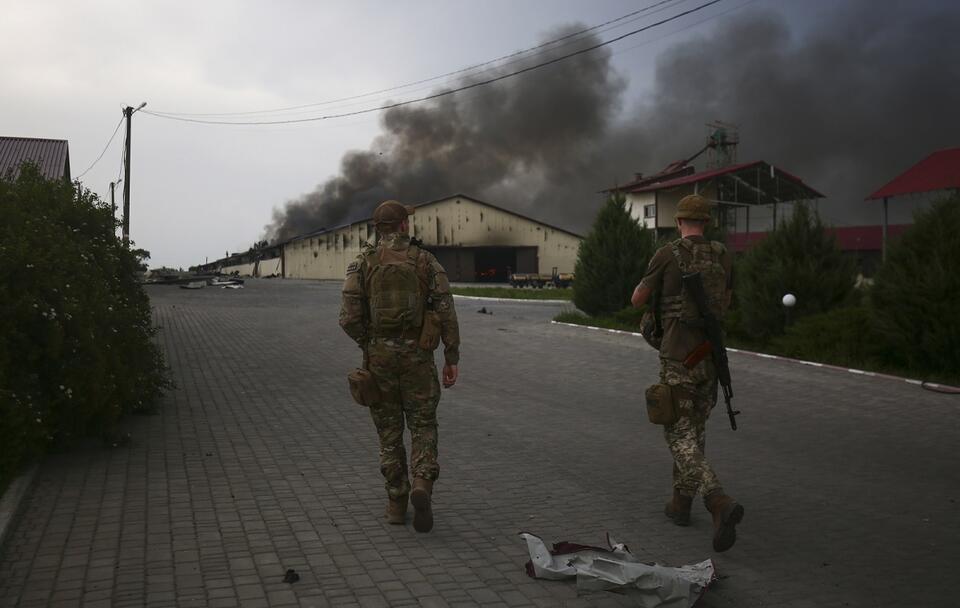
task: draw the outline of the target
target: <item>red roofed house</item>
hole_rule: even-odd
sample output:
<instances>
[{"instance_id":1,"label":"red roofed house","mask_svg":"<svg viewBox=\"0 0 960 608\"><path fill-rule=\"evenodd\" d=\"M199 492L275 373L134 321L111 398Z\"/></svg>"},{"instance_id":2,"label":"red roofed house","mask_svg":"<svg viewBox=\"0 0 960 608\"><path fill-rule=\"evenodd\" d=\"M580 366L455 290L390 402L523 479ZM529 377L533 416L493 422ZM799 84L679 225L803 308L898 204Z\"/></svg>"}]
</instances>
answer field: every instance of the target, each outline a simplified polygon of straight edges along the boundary
<instances>
[{"instance_id":1,"label":"red roofed house","mask_svg":"<svg viewBox=\"0 0 960 608\"><path fill-rule=\"evenodd\" d=\"M0 174L5 176L8 172L12 172L13 178L17 176L21 164L26 161L32 161L37 165L42 175L49 179L62 179L69 182L71 178L68 142L64 140L14 137L0 137Z\"/></svg>"},{"instance_id":2,"label":"red roofed house","mask_svg":"<svg viewBox=\"0 0 960 608\"><path fill-rule=\"evenodd\" d=\"M745 237L754 230L759 238L776 224L778 209L782 204L823 198L822 194L792 174L763 161L743 163L697 172L687 159L673 163L657 174L647 177L638 174L633 182L607 190L623 193L634 217L648 228L655 229L658 237L675 228L674 216L679 199L690 194L700 194L717 205L717 223L728 231L728 235L741 234Z\"/></svg>"},{"instance_id":3,"label":"red roofed house","mask_svg":"<svg viewBox=\"0 0 960 608\"><path fill-rule=\"evenodd\" d=\"M679 199L691 194L700 194L717 205L717 222L729 235L742 234L745 239L743 245L758 239L777 225L779 208L782 204L803 201L814 201L824 196L792 174L763 161L737 163L736 157L739 138L737 126L716 121L708 124L705 145L691 157L672 163L658 173L647 177L637 173L635 181L604 191L623 193L633 216L646 227L655 230L658 238L675 229L674 216ZM707 154L706 171L697 172L691 162L705 153ZM755 239L748 239L752 230L762 231Z\"/></svg>"},{"instance_id":4,"label":"red roofed house","mask_svg":"<svg viewBox=\"0 0 960 608\"><path fill-rule=\"evenodd\" d=\"M866 200L883 200L882 249L885 260L888 236L894 236L902 231L902 226L888 226L889 212L889 199L920 195L929 195L933 193L960 193L960 148L952 148L934 152L868 196Z\"/></svg>"}]
</instances>

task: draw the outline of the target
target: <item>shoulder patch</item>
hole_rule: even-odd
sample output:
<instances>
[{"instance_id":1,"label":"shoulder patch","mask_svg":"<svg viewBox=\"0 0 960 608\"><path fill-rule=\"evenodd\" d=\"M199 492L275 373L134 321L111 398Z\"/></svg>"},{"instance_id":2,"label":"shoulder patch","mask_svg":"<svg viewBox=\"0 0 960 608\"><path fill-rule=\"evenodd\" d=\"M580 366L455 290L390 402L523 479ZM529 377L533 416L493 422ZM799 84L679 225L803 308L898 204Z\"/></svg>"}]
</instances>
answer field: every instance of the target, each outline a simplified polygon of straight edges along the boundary
<instances>
[{"instance_id":1,"label":"shoulder patch","mask_svg":"<svg viewBox=\"0 0 960 608\"><path fill-rule=\"evenodd\" d=\"M360 262L358 261L352 261L348 266L346 271L347 273L351 273L358 272L360 269Z\"/></svg>"}]
</instances>

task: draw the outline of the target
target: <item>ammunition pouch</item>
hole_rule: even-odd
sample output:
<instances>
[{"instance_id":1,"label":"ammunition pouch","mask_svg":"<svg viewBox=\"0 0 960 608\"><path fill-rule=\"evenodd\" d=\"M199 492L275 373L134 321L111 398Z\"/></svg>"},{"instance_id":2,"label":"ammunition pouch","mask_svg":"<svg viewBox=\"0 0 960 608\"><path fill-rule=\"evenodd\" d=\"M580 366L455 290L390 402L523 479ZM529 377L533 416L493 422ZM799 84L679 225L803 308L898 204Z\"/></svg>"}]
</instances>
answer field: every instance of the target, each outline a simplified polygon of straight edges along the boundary
<instances>
[{"instance_id":1,"label":"ammunition pouch","mask_svg":"<svg viewBox=\"0 0 960 608\"><path fill-rule=\"evenodd\" d=\"M656 316L652 310L647 310L640 319L640 332L645 341L658 352L661 347L663 335L662 328L657 322Z\"/></svg>"},{"instance_id":2,"label":"ammunition pouch","mask_svg":"<svg viewBox=\"0 0 960 608\"><path fill-rule=\"evenodd\" d=\"M362 406L369 407L378 404L382 398L381 393L372 373L368 369L356 368L347 375L351 394L356 403Z\"/></svg>"},{"instance_id":3,"label":"ammunition pouch","mask_svg":"<svg viewBox=\"0 0 960 608\"><path fill-rule=\"evenodd\" d=\"M679 396L675 388L665 384L658 383L648 387L645 393L648 417L651 423L659 425L671 425L677 422L680 416L678 398Z\"/></svg>"},{"instance_id":4,"label":"ammunition pouch","mask_svg":"<svg viewBox=\"0 0 960 608\"><path fill-rule=\"evenodd\" d=\"M425 313L418 341L418 348L433 352L439 345L441 338L440 316L436 311L428 310Z\"/></svg>"}]
</instances>

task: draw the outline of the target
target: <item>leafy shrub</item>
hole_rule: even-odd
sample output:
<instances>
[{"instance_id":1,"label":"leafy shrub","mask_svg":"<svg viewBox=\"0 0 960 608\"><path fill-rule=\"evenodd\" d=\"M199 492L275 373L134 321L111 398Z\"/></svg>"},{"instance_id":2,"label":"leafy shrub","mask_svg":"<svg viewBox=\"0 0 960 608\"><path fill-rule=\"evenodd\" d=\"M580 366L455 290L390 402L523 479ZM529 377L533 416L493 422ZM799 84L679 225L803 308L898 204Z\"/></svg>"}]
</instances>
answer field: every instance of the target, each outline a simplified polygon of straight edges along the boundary
<instances>
[{"instance_id":1,"label":"leafy shrub","mask_svg":"<svg viewBox=\"0 0 960 608\"><path fill-rule=\"evenodd\" d=\"M947 374L956 377L960 374L960 302L960 195L936 201L927 211L917 214L914 223L888 250L887 260L878 271L871 294L871 300L887 349L886 356L890 361L912 370Z\"/></svg>"},{"instance_id":2,"label":"leafy shrub","mask_svg":"<svg viewBox=\"0 0 960 608\"><path fill-rule=\"evenodd\" d=\"M169 384L159 349L154 341L148 298L136 280L147 252L127 250L115 235L116 226L110 207L79 185L44 179L34 165L23 165L19 177L0 177L0 287L0 488L25 460L38 456L52 443L62 445L81 435L112 432L120 414L146 407Z\"/></svg>"},{"instance_id":3,"label":"leafy shrub","mask_svg":"<svg viewBox=\"0 0 960 608\"><path fill-rule=\"evenodd\" d=\"M802 318L788 327L784 335L774 338L771 343L771 350L785 356L842 366L874 368L880 365L882 357L881 341L875 318L870 309L864 306L849 306L835 309L831 311Z\"/></svg>"},{"instance_id":4,"label":"leafy shrub","mask_svg":"<svg viewBox=\"0 0 960 608\"><path fill-rule=\"evenodd\" d=\"M753 339L765 341L784 332L785 313L780 300L785 293L793 293L798 301L790 313L794 319L825 312L849 302L853 292L855 281L855 266L852 260L843 256L834 239L825 229L818 215L805 205L799 204L789 219L749 250L737 263L735 295L739 309L738 319L744 332Z\"/></svg>"},{"instance_id":5,"label":"leafy shrub","mask_svg":"<svg viewBox=\"0 0 960 608\"><path fill-rule=\"evenodd\" d=\"M620 310L628 303L633 290L642 277L654 250L654 238L652 232L645 229L631 216L622 195L615 195L610 197L598 214L590 233L581 243L575 268L576 279L573 288L573 302L581 310L593 316L612 313Z\"/></svg>"}]
</instances>

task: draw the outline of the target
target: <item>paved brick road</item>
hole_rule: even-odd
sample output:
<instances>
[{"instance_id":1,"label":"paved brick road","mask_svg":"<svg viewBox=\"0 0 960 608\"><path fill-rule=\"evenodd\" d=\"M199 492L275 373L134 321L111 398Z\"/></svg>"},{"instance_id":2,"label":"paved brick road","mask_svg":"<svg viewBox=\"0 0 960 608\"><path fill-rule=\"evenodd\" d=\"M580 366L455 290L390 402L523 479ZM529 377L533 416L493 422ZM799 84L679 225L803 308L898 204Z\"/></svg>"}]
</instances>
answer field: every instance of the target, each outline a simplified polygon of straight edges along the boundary
<instances>
[{"instance_id":1,"label":"paved brick road","mask_svg":"<svg viewBox=\"0 0 960 608\"><path fill-rule=\"evenodd\" d=\"M645 558L675 564L714 558L722 578L699 606L951 606L960 531L960 469L957 465L960 400L900 383L732 354L742 428L734 434L721 414L710 422L708 453L728 490L746 506L746 516L736 548L719 556L710 551L708 514L698 506L691 528L674 528L660 513L669 489L670 461L659 430L646 423L639 396L655 375L655 355L639 339L547 324L558 306L458 301L464 341L460 384L441 401L441 475L435 497L438 525L429 536L382 523L383 491L377 467L375 433L366 412L349 401L344 375L360 355L336 326L337 284L289 281L249 281L245 290L150 288L163 345L178 382L159 415L130 418L131 446L107 451L94 446L47 458L0 560L0 606L414 606L506 606L621 606L630 604L614 593L577 597L572 583L529 580L522 569L527 553L516 532L527 530L551 539L601 543L607 530ZM281 582L286 568L297 569L302 579L291 585ZM476 314L481 305L495 314Z\"/></svg>"}]
</instances>

